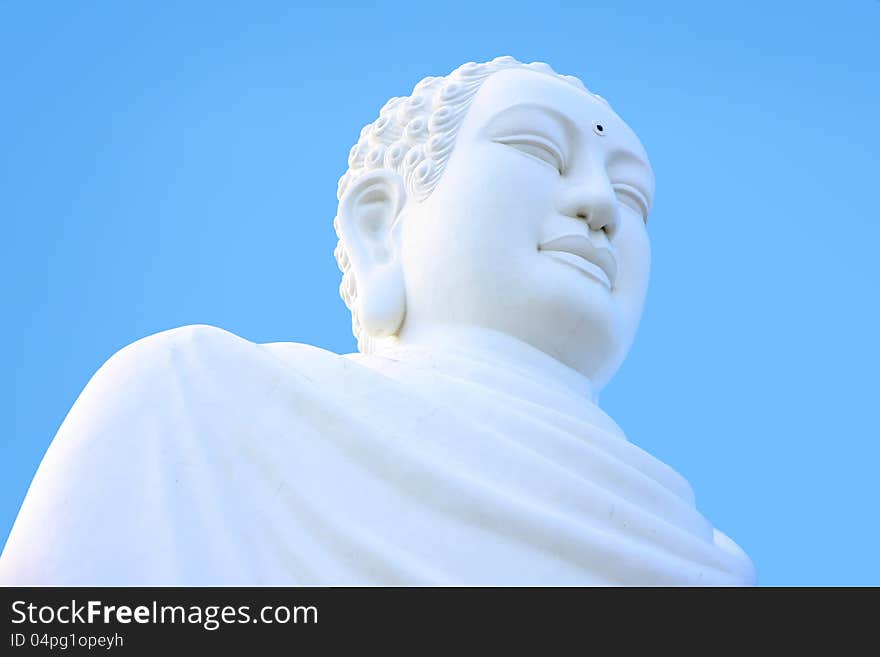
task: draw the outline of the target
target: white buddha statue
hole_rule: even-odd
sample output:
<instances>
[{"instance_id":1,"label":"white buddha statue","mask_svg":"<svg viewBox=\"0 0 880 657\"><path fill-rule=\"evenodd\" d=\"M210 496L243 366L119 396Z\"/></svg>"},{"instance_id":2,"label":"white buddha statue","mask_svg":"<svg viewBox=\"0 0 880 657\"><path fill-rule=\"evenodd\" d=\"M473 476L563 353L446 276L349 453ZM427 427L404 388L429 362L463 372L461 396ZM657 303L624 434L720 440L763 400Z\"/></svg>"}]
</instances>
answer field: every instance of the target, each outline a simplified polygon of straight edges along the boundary
<instances>
[{"instance_id":1,"label":"white buddha statue","mask_svg":"<svg viewBox=\"0 0 880 657\"><path fill-rule=\"evenodd\" d=\"M393 98L361 133L339 187L337 259L344 274L341 292L352 313L360 353L343 355L296 343L255 344L215 327L187 326L148 337L119 351L94 375L65 420L36 474L0 561L2 584L107 585L303 584L474 585L733 585L754 583L749 557L697 511L690 486L680 475L633 444L597 405L598 393L620 366L635 335L648 285L650 253L646 223L654 187L652 170L639 139L608 105L574 78L556 74L548 67L503 57L484 64L467 63L446 77L425 79L405 98Z\"/></svg>"}]
</instances>

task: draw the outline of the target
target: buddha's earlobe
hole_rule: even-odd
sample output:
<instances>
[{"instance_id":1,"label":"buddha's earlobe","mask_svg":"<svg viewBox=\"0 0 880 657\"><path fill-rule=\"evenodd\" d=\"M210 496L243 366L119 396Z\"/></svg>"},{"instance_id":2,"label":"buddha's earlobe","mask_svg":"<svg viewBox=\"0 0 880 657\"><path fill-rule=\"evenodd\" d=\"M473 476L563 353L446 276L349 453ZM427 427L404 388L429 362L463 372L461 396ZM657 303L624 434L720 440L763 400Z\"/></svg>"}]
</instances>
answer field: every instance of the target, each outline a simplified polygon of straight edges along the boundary
<instances>
[{"instance_id":1,"label":"buddha's earlobe","mask_svg":"<svg viewBox=\"0 0 880 657\"><path fill-rule=\"evenodd\" d=\"M354 181L340 200L337 217L339 228L357 284L357 304L360 321L368 335L377 339L394 335L400 329L405 315L406 306L404 280L399 254L399 217L406 203L406 194L402 179L396 172L385 170L371 171Z\"/></svg>"}]
</instances>

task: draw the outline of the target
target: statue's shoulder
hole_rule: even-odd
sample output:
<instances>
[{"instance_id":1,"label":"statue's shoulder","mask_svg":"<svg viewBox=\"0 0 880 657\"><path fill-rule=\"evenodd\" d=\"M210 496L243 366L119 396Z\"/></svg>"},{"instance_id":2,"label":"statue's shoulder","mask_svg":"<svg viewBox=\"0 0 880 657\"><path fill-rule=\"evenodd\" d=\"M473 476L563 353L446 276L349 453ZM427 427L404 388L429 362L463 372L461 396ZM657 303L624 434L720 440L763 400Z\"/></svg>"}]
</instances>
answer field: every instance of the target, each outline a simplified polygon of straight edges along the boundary
<instances>
[{"instance_id":1,"label":"statue's shoulder","mask_svg":"<svg viewBox=\"0 0 880 657\"><path fill-rule=\"evenodd\" d=\"M244 344L253 344L241 337L219 327L203 324L195 324L182 326L158 332L132 342L118 351L107 361L108 365L121 366L141 364L151 362L157 357L186 351L234 347Z\"/></svg>"},{"instance_id":2,"label":"statue's shoulder","mask_svg":"<svg viewBox=\"0 0 880 657\"><path fill-rule=\"evenodd\" d=\"M193 367L196 363L228 357L248 350L252 343L226 330L213 326L200 324L183 326L162 331L137 340L120 349L104 362L89 382L86 391L97 386L108 385L117 388L143 384L158 379L165 379L171 373Z\"/></svg>"},{"instance_id":3,"label":"statue's shoulder","mask_svg":"<svg viewBox=\"0 0 880 657\"><path fill-rule=\"evenodd\" d=\"M203 535L189 530L215 516L217 508L239 509L239 521L247 523L265 500L263 484L266 463L295 464L299 453L290 446L298 439L313 436L324 416L311 412L316 403L329 400L340 385L326 386L310 373L322 358L333 363L344 358L310 346L287 343L271 348L214 326L198 325L174 328L142 338L118 350L93 375L69 411L47 451L30 488L0 568L0 582L47 583L179 582L179 560L198 553L187 581L198 581L203 554L216 554L216 544L230 540L219 524ZM237 506L242 496L236 487L247 480L252 505ZM227 561L214 565L210 576L222 579Z\"/></svg>"},{"instance_id":4,"label":"statue's shoulder","mask_svg":"<svg viewBox=\"0 0 880 657\"><path fill-rule=\"evenodd\" d=\"M165 397L176 388L197 386L202 390L224 386L238 389L246 380L259 376L264 379L271 378L281 370L288 375L301 374L307 376L312 372L337 370L348 361L342 356L311 345L289 342L257 343L213 325L198 324L183 326L155 333L125 346L110 357L95 374L82 394L106 400L124 394L128 397L141 394L145 398Z\"/></svg>"},{"instance_id":5,"label":"statue's shoulder","mask_svg":"<svg viewBox=\"0 0 880 657\"><path fill-rule=\"evenodd\" d=\"M185 435L216 443L222 439L224 427L231 427L240 419L279 407L290 410L292 400L305 400L329 390L338 390L347 374L340 363L345 357L315 347L293 343L260 344L213 325L187 325L150 335L125 346L110 357L89 380L67 414L52 444L54 452L78 451L86 444L109 462L119 463L131 459L132 445L157 448L161 444L173 443Z\"/></svg>"}]
</instances>

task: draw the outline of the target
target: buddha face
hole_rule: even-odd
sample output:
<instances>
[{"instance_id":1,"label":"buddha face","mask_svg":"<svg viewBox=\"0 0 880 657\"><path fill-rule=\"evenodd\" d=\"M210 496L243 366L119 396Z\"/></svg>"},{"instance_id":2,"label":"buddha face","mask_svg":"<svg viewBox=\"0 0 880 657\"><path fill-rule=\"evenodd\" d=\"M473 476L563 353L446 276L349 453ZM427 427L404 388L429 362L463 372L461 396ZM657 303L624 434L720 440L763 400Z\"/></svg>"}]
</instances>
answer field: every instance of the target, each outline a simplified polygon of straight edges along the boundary
<instances>
[{"instance_id":1,"label":"buddha face","mask_svg":"<svg viewBox=\"0 0 880 657\"><path fill-rule=\"evenodd\" d=\"M455 145L438 184L424 201L407 200L401 181L391 171L367 175L341 201L340 223L350 248L361 297L361 317L367 325L398 327L400 338L449 325L480 327L503 333L527 343L590 378L597 390L613 375L628 351L641 315L649 278L650 252L645 222L653 191L653 175L644 150L635 134L602 100L556 77L525 69L511 69L493 73L480 87L461 125Z\"/></svg>"},{"instance_id":2,"label":"buddha face","mask_svg":"<svg viewBox=\"0 0 880 657\"><path fill-rule=\"evenodd\" d=\"M453 152L440 181L426 202L408 205L401 218L400 252L406 292L406 323L413 325L453 323L482 326L521 339L589 377L600 388L618 368L630 346L642 312L649 277L650 251L645 221L653 192L653 176L645 151L634 133L604 102L559 79L533 71L516 69L495 73L483 83L462 125Z\"/></svg>"}]
</instances>

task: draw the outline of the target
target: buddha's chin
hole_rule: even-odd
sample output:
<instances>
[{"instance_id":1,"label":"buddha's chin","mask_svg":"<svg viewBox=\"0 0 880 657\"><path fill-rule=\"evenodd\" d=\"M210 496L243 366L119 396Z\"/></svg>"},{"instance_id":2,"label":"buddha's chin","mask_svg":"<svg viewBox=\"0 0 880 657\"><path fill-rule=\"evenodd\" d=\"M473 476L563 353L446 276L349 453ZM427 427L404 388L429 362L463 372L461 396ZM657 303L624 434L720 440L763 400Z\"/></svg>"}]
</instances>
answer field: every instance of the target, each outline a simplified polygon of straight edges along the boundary
<instances>
[{"instance_id":1,"label":"buddha's chin","mask_svg":"<svg viewBox=\"0 0 880 657\"><path fill-rule=\"evenodd\" d=\"M607 381L620 366L621 352L625 350L619 325L614 314L608 306L608 298L587 307L580 306L575 312L572 306L551 308L545 308L544 320L531 336L522 336L530 343L563 364L588 378L596 388Z\"/></svg>"},{"instance_id":2,"label":"buddha's chin","mask_svg":"<svg viewBox=\"0 0 880 657\"><path fill-rule=\"evenodd\" d=\"M581 343L563 347L564 352L560 360L566 365L589 379L596 390L604 386L619 367L620 363L617 356L618 350L610 345L602 345Z\"/></svg>"}]
</instances>

